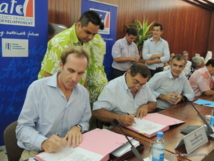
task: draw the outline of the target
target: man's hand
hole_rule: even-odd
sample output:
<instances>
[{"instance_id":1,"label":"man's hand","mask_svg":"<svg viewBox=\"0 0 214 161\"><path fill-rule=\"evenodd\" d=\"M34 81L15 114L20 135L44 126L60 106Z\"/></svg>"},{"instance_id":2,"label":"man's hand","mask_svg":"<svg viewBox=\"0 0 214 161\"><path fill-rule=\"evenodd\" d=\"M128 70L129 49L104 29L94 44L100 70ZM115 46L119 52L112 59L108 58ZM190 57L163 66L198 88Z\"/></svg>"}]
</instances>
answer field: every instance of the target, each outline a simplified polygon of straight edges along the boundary
<instances>
[{"instance_id":1,"label":"man's hand","mask_svg":"<svg viewBox=\"0 0 214 161\"><path fill-rule=\"evenodd\" d=\"M56 152L66 147L67 146L67 142L64 138L60 138L60 137L56 135L52 135L51 137L43 142L41 146L44 151L47 152Z\"/></svg>"},{"instance_id":2,"label":"man's hand","mask_svg":"<svg viewBox=\"0 0 214 161\"><path fill-rule=\"evenodd\" d=\"M65 137L65 138L67 141L69 146L76 147L82 142L82 137L81 128L76 126L73 126L67 133Z\"/></svg>"},{"instance_id":3,"label":"man's hand","mask_svg":"<svg viewBox=\"0 0 214 161\"><path fill-rule=\"evenodd\" d=\"M140 57L139 55L134 55L136 56L133 56L131 61L134 62L138 62L138 61Z\"/></svg>"},{"instance_id":4,"label":"man's hand","mask_svg":"<svg viewBox=\"0 0 214 161\"><path fill-rule=\"evenodd\" d=\"M182 96L176 93L172 93L165 95L161 95L160 98L174 105L178 103L178 101L179 103L182 98Z\"/></svg>"},{"instance_id":5,"label":"man's hand","mask_svg":"<svg viewBox=\"0 0 214 161\"><path fill-rule=\"evenodd\" d=\"M147 115L148 111L148 108L146 104L141 106L140 106L137 111L136 116L138 118L142 118L142 117Z\"/></svg>"},{"instance_id":6,"label":"man's hand","mask_svg":"<svg viewBox=\"0 0 214 161\"><path fill-rule=\"evenodd\" d=\"M148 64L153 64L153 60L146 60L145 63Z\"/></svg>"},{"instance_id":7,"label":"man's hand","mask_svg":"<svg viewBox=\"0 0 214 161\"><path fill-rule=\"evenodd\" d=\"M176 96L177 100L175 103L176 104L180 102L182 100L183 96L179 94L175 93L172 93Z\"/></svg>"},{"instance_id":8,"label":"man's hand","mask_svg":"<svg viewBox=\"0 0 214 161\"><path fill-rule=\"evenodd\" d=\"M122 114L118 120L120 123L121 124L125 126L131 126L134 122L134 115L130 114L124 114L123 116Z\"/></svg>"}]
</instances>

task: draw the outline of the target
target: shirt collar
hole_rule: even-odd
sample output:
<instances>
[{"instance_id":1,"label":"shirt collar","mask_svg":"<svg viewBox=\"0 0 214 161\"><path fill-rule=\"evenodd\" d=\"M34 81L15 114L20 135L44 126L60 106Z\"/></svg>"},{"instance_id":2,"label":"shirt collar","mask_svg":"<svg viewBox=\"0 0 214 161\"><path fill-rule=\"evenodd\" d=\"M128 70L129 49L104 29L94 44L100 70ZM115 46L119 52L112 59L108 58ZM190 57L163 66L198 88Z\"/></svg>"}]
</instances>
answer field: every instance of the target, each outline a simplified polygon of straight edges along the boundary
<instances>
[{"instance_id":1,"label":"shirt collar","mask_svg":"<svg viewBox=\"0 0 214 161\"><path fill-rule=\"evenodd\" d=\"M168 76L170 79L174 79L173 75L172 75L171 71L171 67L170 70L167 70L168 74ZM182 76L181 77L182 73L181 71L181 74L176 78L175 79L180 79Z\"/></svg>"},{"instance_id":2,"label":"shirt collar","mask_svg":"<svg viewBox=\"0 0 214 161\"><path fill-rule=\"evenodd\" d=\"M75 44L79 46L81 45L81 44L77 36L76 31L76 22L71 28L71 34L74 45Z\"/></svg>"},{"instance_id":3,"label":"shirt collar","mask_svg":"<svg viewBox=\"0 0 214 161\"><path fill-rule=\"evenodd\" d=\"M129 89L127 85L125 77L127 72L126 72L121 76L121 81L123 86L126 90L130 90Z\"/></svg>"},{"instance_id":4,"label":"shirt collar","mask_svg":"<svg viewBox=\"0 0 214 161\"><path fill-rule=\"evenodd\" d=\"M149 40L152 41L154 41L152 36ZM160 37L159 41L160 41L164 40Z\"/></svg>"},{"instance_id":5,"label":"shirt collar","mask_svg":"<svg viewBox=\"0 0 214 161\"><path fill-rule=\"evenodd\" d=\"M49 77L46 78L48 79L47 84L48 86L58 88L57 79L57 77L59 73L60 72L56 73ZM73 88L73 91L78 92L79 90L78 91L79 87L77 87L81 85L78 84Z\"/></svg>"},{"instance_id":6,"label":"shirt collar","mask_svg":"<svg viewBox=\"0 0 214 161\"><path fill-rule=\"evenodd\" d=\"M55 74L49 77L48 78L47 85L51 86L52 87L57 87L57 77L58 73L55 73Z\"/></svg>"}]
</instances>

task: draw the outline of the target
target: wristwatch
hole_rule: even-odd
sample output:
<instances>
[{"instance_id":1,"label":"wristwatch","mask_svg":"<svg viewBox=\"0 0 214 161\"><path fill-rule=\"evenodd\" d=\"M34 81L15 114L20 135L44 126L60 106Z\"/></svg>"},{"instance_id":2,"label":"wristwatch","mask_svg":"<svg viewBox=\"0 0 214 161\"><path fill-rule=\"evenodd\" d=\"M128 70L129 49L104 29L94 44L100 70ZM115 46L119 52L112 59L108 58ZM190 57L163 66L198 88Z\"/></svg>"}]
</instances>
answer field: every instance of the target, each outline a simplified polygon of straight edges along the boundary
<instances>
[{"instance_id":1,"label":"wristwatch","mask_svg":"<svg viewBox=\"0 0 214 161\"><path fill-rule=\"evenodd\" d=\"M82 126L80 124L76 124L78 125L74 125L80 128L80 133L82 130Z\"/></svg>"}]
</instances>

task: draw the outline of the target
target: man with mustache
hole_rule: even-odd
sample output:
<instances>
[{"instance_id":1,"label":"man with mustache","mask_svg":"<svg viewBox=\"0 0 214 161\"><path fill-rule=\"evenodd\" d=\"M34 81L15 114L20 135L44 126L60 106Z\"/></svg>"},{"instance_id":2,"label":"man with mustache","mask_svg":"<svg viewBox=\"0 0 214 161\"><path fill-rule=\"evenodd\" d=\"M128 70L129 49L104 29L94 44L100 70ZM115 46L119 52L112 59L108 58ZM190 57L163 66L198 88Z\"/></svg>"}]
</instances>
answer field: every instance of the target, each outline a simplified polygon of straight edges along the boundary
<instances>
[{"instance_id":1,"label":"man with mustache","mask_svg":"<svg viewBox=\"0 0 214 161\"><path fill-rule=\"evenodd\" d=\"M149 87L146 83L150 77L150 72L148 68L144 64L140 63L134 63L130 68L125 74L121 76L110 81L104 88L97 100L93 106L93 110L92 114L95 118L104 122L113 122L114 119L118 119L119 123L125 126L131 126L134 122L134 117L142 118L144 116L149 112L153 111L156 107L156 99L152 94Z\"/></svg>"}]
</instances>

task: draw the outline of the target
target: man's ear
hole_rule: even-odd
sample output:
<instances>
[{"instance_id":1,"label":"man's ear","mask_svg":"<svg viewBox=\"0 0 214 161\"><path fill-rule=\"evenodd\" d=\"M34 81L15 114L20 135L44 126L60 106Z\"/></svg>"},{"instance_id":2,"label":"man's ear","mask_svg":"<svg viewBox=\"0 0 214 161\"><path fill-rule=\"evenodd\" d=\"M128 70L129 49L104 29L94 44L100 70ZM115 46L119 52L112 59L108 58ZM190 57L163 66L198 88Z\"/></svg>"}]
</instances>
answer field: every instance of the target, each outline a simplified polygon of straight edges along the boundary
<instances>
[{"instance_id":1,"label":"man's ear","mask_svg":"<svg viewBox=\"0 0 214 161\"><path fill-rule=\"evenodd\" d=\"M76 23L76 27L79 28L81 28L82 25L80 21Z\"/></svg>"},{"instance_id":2,"label":"man's ear","mask_svg":"<svg viewBox=\"0 0 214 161\"><path fill-rule=\"evenodd\" d=\"M61 60L59 63L60 69L60 71L63 67L63 64Z\"/></svg>"}]
</instances>

